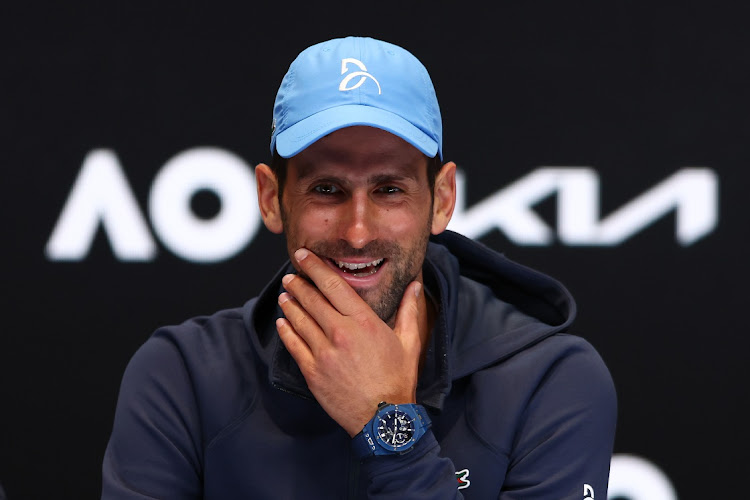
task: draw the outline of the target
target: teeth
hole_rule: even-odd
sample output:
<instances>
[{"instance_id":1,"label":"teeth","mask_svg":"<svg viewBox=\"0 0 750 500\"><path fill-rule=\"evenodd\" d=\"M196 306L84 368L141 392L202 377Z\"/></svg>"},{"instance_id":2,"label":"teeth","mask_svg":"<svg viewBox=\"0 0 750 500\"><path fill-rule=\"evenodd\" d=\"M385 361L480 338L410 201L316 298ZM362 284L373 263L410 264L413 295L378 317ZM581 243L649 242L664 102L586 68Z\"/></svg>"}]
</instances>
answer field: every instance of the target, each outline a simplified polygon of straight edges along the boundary
<instances>
[{"instance_id":1,"label":"teeth","mask_svg":"<svg viewBox=\"0 0 750 500\"><path fill-rule=\"evenodd\" d=\"M367 263L348 263L340 261L335 261L340 268L344 268L348 270L354 270L363 269L367 267L376 266L380 265L384 260L383 258Z\"/></svg>"}]
</instances>

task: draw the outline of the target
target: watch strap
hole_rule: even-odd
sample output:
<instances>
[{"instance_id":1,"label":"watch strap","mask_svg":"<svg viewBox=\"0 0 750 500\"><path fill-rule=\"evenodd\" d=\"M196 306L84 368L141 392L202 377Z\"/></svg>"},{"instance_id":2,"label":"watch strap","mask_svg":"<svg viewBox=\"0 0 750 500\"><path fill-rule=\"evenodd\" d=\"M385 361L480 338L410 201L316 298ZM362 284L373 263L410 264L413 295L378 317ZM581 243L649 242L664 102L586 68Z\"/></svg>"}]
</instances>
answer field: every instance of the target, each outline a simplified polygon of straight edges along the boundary
<instances>
[{"instance_id":1,"label":"watch strap","mask_svg":"<svg viewBox=\"0 0 750 500\"><path fill-rule=\"evenodd\" d=\"M353 451L356 457L362 459L375 455L376 445L370 430L370 422L368 422L363 430L358 433L352 440Z\"/></svg>"},{"instance_id":2,"label":"watch strap","mask_svg":"<svg viewBox=\"0 0 750 500\"><path fill-rule=\"evenodd\" d=\"M417 414L421 420L421 425L424 431L430 428L432 424L431 420L424 406L420 405L412 405Z\"/></svg>"}]
</instances>

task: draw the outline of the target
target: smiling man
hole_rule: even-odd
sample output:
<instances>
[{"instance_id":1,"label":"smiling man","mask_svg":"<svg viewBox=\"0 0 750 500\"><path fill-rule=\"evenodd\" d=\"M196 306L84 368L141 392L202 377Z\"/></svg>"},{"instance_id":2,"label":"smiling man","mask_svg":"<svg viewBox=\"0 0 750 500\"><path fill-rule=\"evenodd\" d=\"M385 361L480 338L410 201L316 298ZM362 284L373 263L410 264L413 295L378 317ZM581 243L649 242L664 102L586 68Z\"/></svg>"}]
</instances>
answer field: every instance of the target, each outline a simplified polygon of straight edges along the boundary
<instances>
[{"instance_id":1,"label":"smiling man","mask_svg":"<svg viewBox=\"0 0 750 500\"><path fill-rule=\"evenodd\" d=\"M290 260L260 294L242 306L160 329L136 352L123 377L113 430L103 464L103 499L360 498L437 499L453 498L566 499L606 498L617 403L609 371L591 345L567 332L576 308L565 288L549 277L509 261L488 248L446 230L456 202L455 163L443 161L441 117L433 86L424 66L405 49L373 39L352 37L320 43L303 51L291 65L276 96L270 162L256 166L259 206L267 229L285 235Z\"/></svg>"}]
</instances>

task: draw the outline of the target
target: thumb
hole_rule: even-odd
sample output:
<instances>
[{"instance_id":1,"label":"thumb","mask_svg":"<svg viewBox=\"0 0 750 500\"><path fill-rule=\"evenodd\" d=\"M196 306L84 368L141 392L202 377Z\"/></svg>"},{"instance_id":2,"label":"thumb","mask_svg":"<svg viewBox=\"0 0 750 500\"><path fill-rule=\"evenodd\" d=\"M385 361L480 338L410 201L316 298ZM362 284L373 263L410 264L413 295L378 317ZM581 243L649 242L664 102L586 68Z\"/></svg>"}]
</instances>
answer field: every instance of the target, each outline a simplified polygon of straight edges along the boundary
<instances>
[{"instance_id":1,"label":"thumb","mask_svg":"<svg viewBox=\"0 0 750 500\"><path fill-rule=\"evenodd\" d=\"M419 321L419 308L422 297L423 285L417 281L413 281L407 288L402 298L395 320L394 330L400 338L405 347L409 346L421 349Z\"/></svg>"}]
</instances>

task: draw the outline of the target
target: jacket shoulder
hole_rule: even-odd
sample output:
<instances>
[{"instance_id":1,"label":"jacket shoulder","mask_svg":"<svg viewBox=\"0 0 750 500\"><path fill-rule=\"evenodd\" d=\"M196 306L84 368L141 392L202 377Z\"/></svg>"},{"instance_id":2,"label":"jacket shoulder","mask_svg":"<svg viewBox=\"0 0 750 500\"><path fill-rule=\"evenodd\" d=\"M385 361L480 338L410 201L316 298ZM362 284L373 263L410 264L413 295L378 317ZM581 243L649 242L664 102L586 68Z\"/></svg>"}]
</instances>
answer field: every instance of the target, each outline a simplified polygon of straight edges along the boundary
<instances>
[{"instance_id":1,"label":"jacket shoulder","mask_svg":"<svg viewBox=\"0 0 750 500\"><path fill-rule=\"evenodd\" d=\"M243 310L238 308L223 310L211 315L192 318L178 325L161 327L136 351L124 373L122 391L139 391L143 397L145 392L161 388L162 399L173 400L170 404L185 408L192 407L200 416L199 422L203 440L208 441L236 418L251 404L257 379L255 372L254 354L248 331L243 320ZM132 394L136 399L139 394Z\"/></svg>"},{"instance_id":2,"label":"jacket shoulder","mask_svg":"<svg viewBox=\"0 0 750 500\"><path fill-rule=\"evenodd\" d=\"M597 492L606 492L609 467L614 441L617 410L616 392L610 373L600 355L590 343L577 336L559 333L542 340L498 364L474 374L475 382L482 386L476 392L493 396L478 398L470 408L471 419L478 433L494 448L508 457L507 488L523 488L525 484L540 484L557 493L559 498L566 498L580 492L583 484L592 485ZM497 433L498 428L513 429L513 433Z\"/></svg>"}]
</instances>

